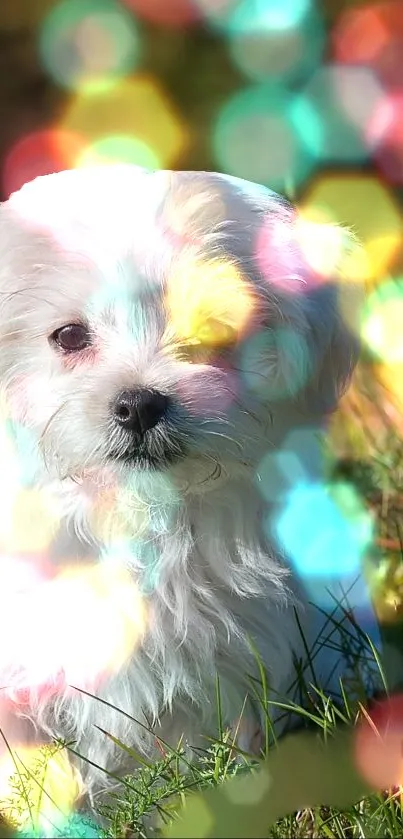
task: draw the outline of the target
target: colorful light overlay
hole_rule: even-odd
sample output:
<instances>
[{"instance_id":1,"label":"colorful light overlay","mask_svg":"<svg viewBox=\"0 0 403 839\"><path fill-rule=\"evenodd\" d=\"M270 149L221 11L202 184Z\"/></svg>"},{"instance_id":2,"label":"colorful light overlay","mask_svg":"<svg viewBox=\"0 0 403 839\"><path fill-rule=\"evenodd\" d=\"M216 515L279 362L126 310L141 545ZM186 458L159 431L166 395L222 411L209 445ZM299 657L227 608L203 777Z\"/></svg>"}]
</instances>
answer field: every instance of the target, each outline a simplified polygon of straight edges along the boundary
<instances>
[{"instance_id":1,"label":"colorful light overlay","mask_svg":"<svg viewBox=\"0 0 403 839\"><path fill-rule=\"evenodd\" d=\"M84 169L95 185L98 164L133 164L152 170L204 168L255 182L290 198L296 206L293 249L298 271L288 260L291 245L283 224L277 234L264 216L250 249L262 282L298 298L303 314L307 295L327 288L336 271L346 286L359 286L363 299L357 316L349 306L334 306L342 326L355 331L387 395L387 413L395 430L403 428L403 290L402 229L403 131L403 0L342 4L329 16L311 0L52 0L36 30L35 53L42 75L61 100L52 117L23 130L6 145L0 178L4 198L41 174ZM60 535L61 510L50 490L36 481L39 468L36 439L24 418L25 404L32 400L32 378L21 375L7 404L0 405L0 460L5 479L0 482L0 637L8 640L1 650L0 721L16 706L24 710L28 695L56 697L74 683L92 691L125 666L141 644L152 618L149 595L164 581L157 540L178 523L186 482L163 477L151 486L111 478L107 470L97 477L97 499L88 515L94 535L113 547L101 551L98 565L60 549L60 563L50 564L48 548ZM81 232L64 223L69 211L52 194L44 207L25 193L25 221L44 230L53 223L57 248L74 247L90 262L95 250L104 253L105 293L90 297L88 319L116 300L116 277L128 267L114 260L134 226L145 253L182 252L167 265L164 307L168 319L158 359L201 370L197 381L185 376L177 391L183 405L182 424L189 437L189 419L208 427L212 406L219 419L210 438L241 450L245 468L252 441L233 439L222 421L248 393L245 415L265 399L269 437L271 416L285 398L303 398L318 370L308 331L287 314L270 321L270 329L261 329L265 314L241 266L219 250L206 257L197 246L201 235L226 232L228 209L219 189L209 204L188 201L190 188L184 186L181 200L166 208L164 223L150 241L147 224L151 195L134 214L128 198L115 239L108 234L115 207L106 208L95 187L87 204L83 198ZM301 410L301 428L290 434L285 426L281 444L258 454L254 483L265 511L263 530L287 556L303 587L324 609L333 605L331 590L340 583L348 587L367 560L377 536L375 522L359 489L323 470L322 429L306 426ZM63 836L64 830L97 837L98 827L82 823L74 809L81 792L81 780L64 751L37 751L21 743L20 766L37 767L44 757L47 794L41 802L32 783L32 808L21 814L10 796L15 763L0 752L0 811L23 835ZM354 761L364 779L374 786L401 783L402 760L398 748L403 712L402 698L387 706L392 730L386 733L385 711L373 719L384 731L384 751L363 721L355 741ZM119 306L121 347L126 347L134 330L146 327L123 293ZM47 399L46 376L38 377L36 402L40 412ZM99 223L97 238L91 241L84 222L90 216ZM121 169L115 198L118 205L129 175ZM199 63L198 43L208 38L212 52ZM203 365L215 365L214 387L203 378ZM370 608L361 588L352 603L359 610ZM178 91L187 73L193 80L190 95ZM79 478L88 486L95 480L90 466ZM237 368L227 360L236 351ZM314 329L324 332L319 316ZM169 183L166 172L157 184Z\"/></svg>"}]
</instances>

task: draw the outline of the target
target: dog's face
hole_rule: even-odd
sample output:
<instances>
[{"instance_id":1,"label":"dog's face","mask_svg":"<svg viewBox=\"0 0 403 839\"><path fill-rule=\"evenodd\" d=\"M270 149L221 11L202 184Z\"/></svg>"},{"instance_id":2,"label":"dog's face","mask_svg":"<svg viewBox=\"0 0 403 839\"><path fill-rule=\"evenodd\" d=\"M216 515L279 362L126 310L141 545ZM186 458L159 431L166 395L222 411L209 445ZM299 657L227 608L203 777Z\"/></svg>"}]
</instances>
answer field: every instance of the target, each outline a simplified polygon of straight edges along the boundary
<instances>
[{"instance_id":1,"label":"dog's face","mask_svg":"<svg viewBox=\"0 0 403 839\"><path fill-rule=\"evenodd\" d=\"M339 275L346 239L333 228L314 226L314 253L332 252L326 267L311 264L312 226L304 226L289 205L273 193L251 184L211 173L153 173L125 166L67 172L38 179L14 195L0 210L1 263L0 286L0 381L14 427L27 429L44 471L53 477L78 479L108 469L114 474L148 470L195 470L195 463L204 464L206 477L222 467L255 461L264 454L273 415L318 418L334 406L355 362L356 342L339 303ZM303 240L308 227L311 240Z\"/></svg>"}]
</instances>

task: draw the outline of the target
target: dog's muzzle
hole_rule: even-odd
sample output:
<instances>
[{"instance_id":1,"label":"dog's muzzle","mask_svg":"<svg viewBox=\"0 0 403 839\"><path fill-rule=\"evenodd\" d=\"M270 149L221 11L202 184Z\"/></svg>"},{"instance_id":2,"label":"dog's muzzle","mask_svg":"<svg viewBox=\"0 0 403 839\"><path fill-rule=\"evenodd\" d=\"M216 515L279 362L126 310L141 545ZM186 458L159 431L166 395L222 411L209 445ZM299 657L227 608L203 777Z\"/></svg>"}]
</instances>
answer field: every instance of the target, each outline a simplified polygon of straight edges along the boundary
<instances>
[{"instance_id":1,"label":"dog's muzzle","mask_svg":"<svg viewBox=\"0 0 403 839\"><path fill-rule=\"evenodd\" d=\"M170 397L156 390L144 388L125 390L119 393L111 406L113 421L123 431L122 447L111 450L110 458L139 468L154 469L163 469L185 456L185 449L174 430L169 427L169 414L172 407Z\"/></svg>"},{"instance_id":2,"label":"dog's muzzle","mask_svg":"<svg viewBox=\"0 0 403 839\"><path fill-rule=\"evenodd\" d=\"M117 397L113 406L113 413L115 422L125 430L141 435L158 424L165 415L169 406L169 398L165 395L155 390L142 388L133 390L123 390Z\"/></svg>"}]
</instances>

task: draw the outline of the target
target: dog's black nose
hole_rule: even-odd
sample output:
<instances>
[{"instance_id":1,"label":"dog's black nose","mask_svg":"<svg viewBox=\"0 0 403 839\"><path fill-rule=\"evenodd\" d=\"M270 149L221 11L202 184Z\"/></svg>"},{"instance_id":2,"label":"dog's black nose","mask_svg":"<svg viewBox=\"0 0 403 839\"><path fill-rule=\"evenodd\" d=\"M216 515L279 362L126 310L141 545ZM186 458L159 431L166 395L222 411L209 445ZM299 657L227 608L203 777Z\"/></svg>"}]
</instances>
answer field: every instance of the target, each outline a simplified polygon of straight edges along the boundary
<instances>
[{"instance_id":1,"label":"dog's black nose","mask_svg":"<svg viewBox=\"0 0 403 839\"><path fill-rule=\"evenodd\" d=\"M154 390L141 388L134 390L126 390L121 392L116 399L113 408L114 417L116 422L122 427L127 430L143 434L148 430L154 427L162 418L168 406L168 397L159 392Z\"/></svg>"}]
</instances>

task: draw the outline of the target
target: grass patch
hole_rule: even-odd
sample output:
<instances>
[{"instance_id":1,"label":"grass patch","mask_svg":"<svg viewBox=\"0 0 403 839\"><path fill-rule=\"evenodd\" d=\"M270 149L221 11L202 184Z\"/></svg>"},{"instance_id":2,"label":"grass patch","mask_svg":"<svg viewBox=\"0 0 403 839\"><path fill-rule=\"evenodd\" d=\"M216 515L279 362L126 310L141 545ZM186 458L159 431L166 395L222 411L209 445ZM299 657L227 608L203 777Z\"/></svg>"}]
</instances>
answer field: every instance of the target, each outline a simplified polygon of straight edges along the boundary
<instances>
[{"instance_id":1,"label":"grass patch","mask_svg":"<svg viewBox=\"0 0 403 839\"><path fill-rule=\"evenodd\" d=\"M29 800L27 809L27 787L41 788L45 765L39 759L32 767L23 766L12 780L20 818L25 807L26 820L22 835L26 837L48 836L111 839L166 836L176 839L195 837L301 837L401 837L403 833L403 809L400 789L371 794L351 758L351 746L355 724L366 714L362 704L363 686L352 700L351 692L344 691L336 703L313 683L311 667L302 686L309 703L280 703L270 697L265 679L251 681L250 692L265 714L266 732L260 761L241 752L234 743L232 734L222 726L219 683L217 681L217 737L196 752L196 759L190 763L181 743L176 749L159 740L160 757L155 762L149 762L105 731L133 762L133 770L122 779L119 787L105 794L97 809L102 820L102 829L77 818L61 821L54 817L51 823L31 820L35 804ZM271 725L271 711L275 708L291 714L300 721L300 728L275 741ZM364 659L371 659L374 669L382 666L364 633L358 639ZM74 751L74 745L60 744L62 752ZM43 750L44 760L55 752ZM345 632L348 640L352 635L347 625ZM42 799L49 794L42 790Z\"/></svg>"}]
</instances>

